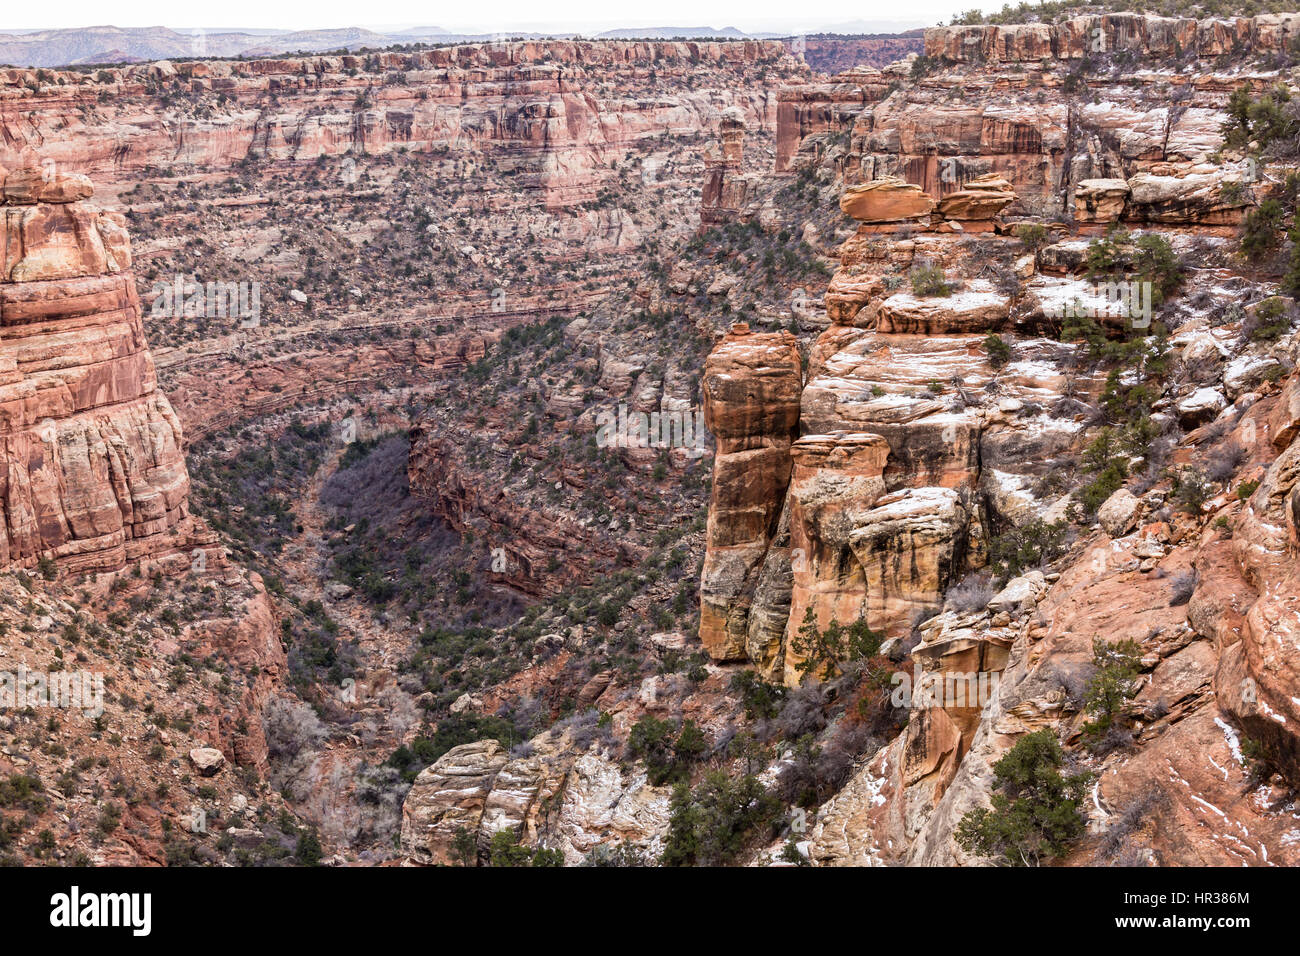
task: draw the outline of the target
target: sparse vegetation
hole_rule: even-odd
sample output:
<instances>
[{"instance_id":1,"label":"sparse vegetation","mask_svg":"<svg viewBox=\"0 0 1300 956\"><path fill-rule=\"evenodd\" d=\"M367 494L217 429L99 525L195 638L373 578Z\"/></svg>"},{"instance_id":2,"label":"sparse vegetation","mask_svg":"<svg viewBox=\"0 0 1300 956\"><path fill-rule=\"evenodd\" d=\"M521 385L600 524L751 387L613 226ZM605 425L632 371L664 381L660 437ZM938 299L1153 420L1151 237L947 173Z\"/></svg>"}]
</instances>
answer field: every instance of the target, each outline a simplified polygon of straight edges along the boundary
<instances>
[{"instance_id":1,"label":"sparse vegetation","mask_svg":"<svg viewBox=\"0 0 1300 956\"><path fill-rule=\"evenodd\" d=\"M1004 865L1035 866L1063 857L1083 834L1086 823L1082 808L1087 786L1093 776L1088 772L1069 773L1067 756L1050 730L1045 729L1023 736L994 766L994 788L990 808L976 808L964 814L955 837L963 849L992 859Z\"/></svg>"}]
</instances>

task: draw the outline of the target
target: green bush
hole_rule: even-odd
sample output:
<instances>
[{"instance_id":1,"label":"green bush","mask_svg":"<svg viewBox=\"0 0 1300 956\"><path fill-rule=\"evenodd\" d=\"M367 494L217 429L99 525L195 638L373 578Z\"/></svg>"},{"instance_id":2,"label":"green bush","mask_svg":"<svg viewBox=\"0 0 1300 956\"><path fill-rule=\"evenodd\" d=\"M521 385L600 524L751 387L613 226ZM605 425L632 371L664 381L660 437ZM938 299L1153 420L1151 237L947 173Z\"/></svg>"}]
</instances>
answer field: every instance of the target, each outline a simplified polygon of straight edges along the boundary
<instances>
[{"instance_id":1,"label":"green bush","mask_svg":"<svg viewBox=\"0 0 1300 956\"><path fill-rule=\"evenodd\" d=\"M1273 296L1263 301L1256 306L1252 320L1247 323L1247 337L1254 342L1268 342L1275 341L1290 330L1291 323L1285 300L1279 296Z\"/></svg>"},{"instance_id":2,"label":"green bush","mask_svg":"<svg viewBox=\"0 0 1300 956\"><path fill-rule=\"evenodd\" d=\"M1084 736L1095 744L1107 735L1122 712L1124 705L1138 690L1137 677L1141 670L1141 649L1135 640L1127 639L1112 644L1100 637L1093 637L1093 664L1096 670L1088 684L1085 695L1085 710L1095 718L1083 725Z\"/></svg>"},{"instance_id":3,"label":"green bush","mask_svg":"<svg viewBox=\"0 0 1300 956\"><path fill-rule=\"evenodd\" d=\"M1174 475L1172 494L1174 501L1183 512L1199 516L1202 507L1209 498L1211 490L1209 483L1204 474L1194 468L1188 467Z\"/></svg>"},{"instance_id":4,"label":"green bush","mask_svg":"<svg viewBox=\"0 0 1300 956\"><path fill-rule=\"evenodd\" d=\"M1241 252L1249 262L1258 263L1277 248L1280 243L1284 219L1284 210L1276 199L1270 198L1263 201L1246 215L1243 224L1243 232L1241 240Z\"/></svg>"},{"instance_id":5,"label":"green bush","mask_svg":"<svg viewBox=\"0 0 1300 956\"><path fill-rule=\"evenodd\" d=\"M406 782L413 782L418 774L454 747L486 739L495 739L504 747L510 748L523 738L510 721L500 717L459 714L453 714L439 720L432 738L418 736L408 745L400 745L387 759L386 764L398 770Z\"/></svg>"},{"instance_id":6,"label":"green bush","mask_svg":"<svg viewBox=\"0 0 1300 956\"><path fill-rule=\"evenodd\" d=\"M744 670L733 676L730 683L730 690L740 695L746 716L748 720L771 719L776 717L786 696L786 689L782 686L770 683L764 680L751 670Z\"/></svg>"},{"instance_id":7,"label":"green bush","mask_svg":"<svg viewBox=\"0 0 1300 956\"><path fill-rule=\"evenodd\" d=\"M812 674L819 680L828 680L835 676L845 664L865 660L878 653L883 637L872 630L863 618L846 626L833 619L824 630L817 627L812 607L809 607L797 632L790 644L799 659L796 669L802 678Z\"/></svg>"},{"instance_id":8,"label":"green bush","mask_svg":"<svg viewBox=\"0 0 1300 956\"><path fill-rule=\"evenodd\" d=\"M1065 856L1073 843L1084 834L1086 822L1081 809L1092 774L1084 772L1063 776L1061 771L1067 762L1064 752L1050 730L1044 729L1021 738L994 766L994 785L997 791L991 798L991 808L976 808L966 813L959 824L956 835L958 844L966 851L993 858L1002 865L1032 866Z\"/></svg>"},{"instance_id":9,"label":"green bush","mask_svg":"<svg viewBox=\"0 0 1300 956\"><path fill-rule=\"evenodd\" d=\"M689 775L691 767L709 750L707 740L700 728L691 720L685 720L679 729L669 722L648 714L640 718L629 734L628 751L631 756L642 760L647 768L647 779L653 785L657 786L684 781Z\"/></svg>"},{"instance_id":10,"label":"green bush","mask_svg":"<svg viewBox=\"0 0 1300 956\"><path fill-rule=\"evenodd\" d=\"M670 820L661 861L666 866L717 866L733 862L751 842L769 839L780 811L780 801L766 790L754 776L746 775L734 781L721 771L711 771L693 791L683 783L675 787L670 804Z\"/></svg>"},{"instance_id":11,"label":"green bush","mask_svg":"<svg viewBox=\"0 0 1300 956\"><path fill-rule=\"evenodd\" d=\"M943 297L950 296L954 290L954 286L947 282L943 270L934 266L925 266L913 269L910 276L913 293L919 297Z\"/></svg>"},{"instance_id":12,"label":"green bush","mask_svg":"<svg viewBox=\"0 0 1300 956\"><path fill-rule=\"evenodd\" d=\"M1230 96L1227 109L1228 118L1220 127L1225 144L1231 148L1241 150L1256 142L1261 152L1277 142L1287 142L1297 135L1296 123L1285 107L1292 97L1285 84L1279 83L1270 91L1257 96L1248 85L1239 86Z\"/></svg>"},{"instance_id":13,"label":"green bush","mask_svg":"<svg viewBox=\"0 0 1300 956\"><path fill-rule=\"evenodd\" d=\"M565 864L562 851L540 848L532 849L520 845L518 836L510 830L500 830L494 834L489 846L489 865L495 867L560 867Z\"/></svg>"},{"instance_id":14,"label":"green bush","mask_svg":"<svg viewBox=\"0 0 1300 956\"><path fill-rule=\"evenodd\" d=\"M1292 226L1288 232L1288 236L1292 243L1287 272L1284 275L1280 285L1283 292L1294 298L1300 298L1300 210L1295 215Z\"/></svg>"},{"instance_id":15,"label":"green bush","mask_svg":"<svg viewBox=\"0 0 1300 956\"><path fill-rule=\"evenodd\" d=\"M938 58L933 58L921 53L913 61L910 70L910 79L915 82L927 76L942 66L942 60Z\"/></svg>"},{"instance_id":16,"label":"green bush","mask_svg":"<svg viewBox=\"0 0 1300 956\"><path fill-rule=\"evenodd\" d=\"M1126 263L1126 252L1132 241L1130 234L1121 227L1114 227L1104 236L1091 240L1088 246L1084 261L1085 270L1089 278L1108 275L1119 270Z\"/></svg>"},{"instance_id":17,"label":"green bush","mask_svg":"<svg viewBox=\"0 0 1300 956\"><path fill-rule=\"evenodd\" d=\"M1013 234L1027 247L1035 252L1047 244L1050 239L1050 234L1046 226L1040 223L1022 223L1014 227Z\"/></svg>"},{"instance_id":18,"label":"green bush","mask_svg":"<svg viewBox=\"0 0 1300 956\"><path fill-rule=\"evenodd\" d=\"M1153 287L1152 304L1158 306L1179 287L1183 278L1183 268L1174 253L1171 244L1164 236L1156 234L1146 234L1137 239L1134 260L1134 267L1140 281L1150 281Z\"/></svg>"},{"instance_id":19,"label":"green bush","mask_svg":"<svg viewBox=\"0 0 1300 956\"><path fill-rule=\"evenodd\" d=\"M1000 370L1008 364L1012 356L1012 349L997 333L991 333L983 340L983 345L987 354L990 365L996 370Z\"/></svg>"},{"instance_id":20,"label":"green bush","mask_svg":"<svg viewBox=\"0 0 1300 956\"><path fill-rule=\"evenodd\" d=\"M1006 576L1016 576L1026 570L1047 563L1064 553L1069 526L1065 521L1048 523L1038 517L1019 527L1011 528L1006 532L991 539L989 546L990 565L1000 574Z\"/></svg>"}]
</instances>

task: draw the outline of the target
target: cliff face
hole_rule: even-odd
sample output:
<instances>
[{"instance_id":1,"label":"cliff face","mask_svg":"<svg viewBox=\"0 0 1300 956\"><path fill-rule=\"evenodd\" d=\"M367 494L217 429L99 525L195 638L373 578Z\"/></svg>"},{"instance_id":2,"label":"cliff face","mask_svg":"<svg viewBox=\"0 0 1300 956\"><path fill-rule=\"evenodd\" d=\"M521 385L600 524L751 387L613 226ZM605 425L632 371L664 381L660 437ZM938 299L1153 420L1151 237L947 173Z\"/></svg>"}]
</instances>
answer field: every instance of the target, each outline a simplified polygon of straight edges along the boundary
<instances>
[{"instance_id":1,"label":"cliff face","mask_svg":"<svg viewBox=\"0 0 1300 956\"><path fill-rule=\"evenodd\" d=\"M158 391L153 361L145 341L140 305L131 274L131 249L120 217L104 213L88 202L93 190L86 177L46 174L38 168L9 172L3 182L4 205L0 207L0 437L4 450L0 492L5 507L0 532L0 565L29 566L48 556L74 572L117 569L130 562L177 546L190 529L187 513L188 478L181 453L181 427L166 397Z\"/></svg>"},{"instance_id":2,"label":"cliff face","mask_svg":"<svg viewBox=\"0 0 1300 956\"><path fill-rule=\"evenodd\" d=\"M1300 27L1297 17L1274 15L1228 21L1173 20L1134 14L1076 18L1056 25L946 27L926 30L926 76L891 91L887 81L892 70L860 71L782 92L778 109L778 170L807 166L831 148L849 182L896 177L917 185L935 200L963 189L972 178L993 173L1012 182L1021 202L1012 212L1048 219L1077 217L1080 221L1218 225L1236 224L1250 200L1228 184L1249 178L1244 170L1211 161L1229 92L1243 79L1208 69L1165 75L1090 67L1109 57L1139 57L1155 63L1191 57L1260 54L1283 50ZM1262 75L1244 80L1262 92L1270 81ZM836 146L846 132L849 146Z\"/></svg>"},{"instance_id":3,"label":"cliff face","mask_svg":"<svg viewBox=\"0 0 1300 956\"><path fill-rule=\"evenodd\" d=\"M1127 51L1158 60L1189 55L1204 58L1247 52L1265 53L1285 50L1300 31L1300 14L1267 14L1250 18L1240 17L1202 20L1119 13L1074 17L1057 24L975 25L927 29L924 33L924 55L961 63L1001 62L1010 63L1052 58L1076 60L1103 53Z\"/></svg>"},{"instance_id":4,"label":"cliff face","mask_svg":"<svg viewBox=\"0 0 1300 956\"><path fill-rule=\"evenodd\" d=\"M808 70L776 42L661 43L552 41L468 45L414 53L151 64L84 73L0 70L0 163L92 175L108 205L127 214L143 261L138 292L147 304L152 282L193 274L261 285L260 326L147 318L161 380L192 442L239 421L299 404L383 387L418 368L451 373L483 358L485 346L513 325L582 312L639 273L647 236L693 232L705 150L726 122L749 135L749 166L764 165L776 119L776 90ZM747 199L745 168L728 158L710 196L722 216Z\"/></svg>"},{"instance_id":5,"label":"cliff face","mask_svg":"<svg viewBox=\"0 0 1300 956\"><path fill-rule=\"evenodd\" d=\"M206 784L223 806L247 806L246 790L269 768L263 711L288 666L275 610L259 577L230 564L214 533L189 514L190 485L178 418L158 386L132 270L132 251L122 217L94 206L91 180L45 167L0 171L0 545L0 571L40 568L41 575L5 574L0 656L21 674L71 673L72 679L93 680L99 696L73 707L37 699L34 707L5 708L5 730L25 735L39 726L58 747L12 749L0 759L0 773L77 781L58 799L33 808L42 828L58 831L67 858L104 865L164 865L169 860L167 819L196 819L192 794L162 785L184 765L208 779ZM152 801L133 801L111 833L89 837L107 807L102 795L120 787L153 793ZM220 681L188 674L185 661L201 661ZM7 860L15 851L40 858L42 851L9 844Z\"/></svg>"},{"instance_id":6,"label":"cliff face","mask_svg":"<svg viewBox=\"0 0 1300 956\"><path fill-rule=\"evenodd\" d=\"M701 592L701 641L718 660L744 657L765 677L792 685L805 680L801 625L866 620L912 687L905 730L859 763L847 786L819 809L808 852L818 865L982 863L958 846L955 832L965 812L988 804L995 762L1026 733L1048 728L1097 779L1088 811L1090 830L1068 862L1238 865L1294 862L1285 800L1297 768L1297 679L1282 650L1297 628L1297 397L1294 318L1280 338L1252 337L1240 323L1278 290L1271 278L1240 266L1233 222L1277 190L1283 174L1254 178L1248 158L1223 144L1226 96L1243 82L1262 90L1280 77L1274 69L1242 76L1204 57L1282 49L1300 22L1288 16L1207 22L1112 16L1050 26L945 28L927 33L926 54L948 62L888 93L869 70L782 94L777 159L816 182L834 170L842 211L860 223L844 243L824 301L829 326L812 341L799 383L795 440L775 442L764 422L792 407L789 394L761 402L768 366L730 359L755 334L726 336L706 363L704 388L751 397L741 434L720 439ZM1158 433L1128 465L1126 485L1082 514L1090 463L1118 373L1060 332L1063 302L1085 306L1104 334L1167 350L1171 362L1124 373L1153 390L1138 402ZM1088 245L1115 222L1165 242L1182 267L1180 283L1154 315L1170 336L1127 335L1127 321L1098 305ZM1136 641L1143 671L1122 714L1123 733L1104 747L1089 741L1085 698L1096 638ZM1154 58L1185 56L1192 65L1162 77L1077 70L1085 38ZM994 577L1013 542L1056 526L1065 537L1058 551ZM726 443L761 445L772 460L732 478ZM1242 751L1248 739L1265 753L1275 774L1252 775ZM1188 504L1179 482L1210 474L1204 498ZM1029 245L1015 237L1018 224L1043 226L1044 242ZM1063 82L1078 71L1087 91L1076 99Z\"/></svg>"},{"instance_id":7,"label":"cliff face","mask_svg":"<svg viewBox=\"0 0 1300 956\"><path fill-rule=\"evenodd\" d=\"M717 660L743 659L747 654L748 606L764 562L772 546L791 469L790 447L796 431L801 370L797 344L791 333L753 334L744 325L734 327L711 354L706 366L704 389L706 425L718 441L709 513L708 544L701 587L701 639L707 651ZM767 669L773 664L766 652L754 657Z\"/></svg>"},{"instance_id":8,"label":"cliff face","mask_svg":"<svg viewBox=\"0 0 1300 956\"><path fill-rule=\"evenodd\" d=\"M799 56L817 73L833 75L861 66L880 68L912 55L921 53L924 46L924 31L918 29L899 34L885 34L854 37L832 36L811 36L783 41L787 49Z\"/></svg>"},{"instance_id":9,"label":"cliff face","mask_svg":"<svg viewBox=\"0 0 1300 956\"><path fill-rule=\"evenodd\" d=\"M591 201L609 177L610 163L667 129L679 132L716 123L716 109L706 77L743 75L760 76L784 55L779 41L652 43L551 41L468 45L420 52L227 62L158 63L86 74L0 70L0 163L52 160L62 168L88 173L101 183L124 181L148 168L184 163L223 170L247 158L303 163L323 157L378 156L400 151L492 151L508 157L517 172L517 184L551 208ZM754 83L743 83L733 102L752 127L772 126L776 102ZM665 99L652 92L678 83L693 86ZM183 101L196 96L209 104L197 108Z\"/></svg>"}]
</instances>

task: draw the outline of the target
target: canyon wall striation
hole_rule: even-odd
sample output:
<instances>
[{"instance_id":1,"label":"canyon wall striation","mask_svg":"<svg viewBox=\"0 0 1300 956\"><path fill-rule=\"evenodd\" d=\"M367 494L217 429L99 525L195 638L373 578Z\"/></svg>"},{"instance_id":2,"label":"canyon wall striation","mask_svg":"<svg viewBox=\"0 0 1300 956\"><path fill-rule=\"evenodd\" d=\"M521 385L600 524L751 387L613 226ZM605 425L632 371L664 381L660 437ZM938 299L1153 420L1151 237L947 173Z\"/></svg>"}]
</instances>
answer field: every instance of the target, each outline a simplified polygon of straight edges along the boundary
<instances>
[{"instance_id":1,"label":"canyon wall striation","mask_svg":"<svg viewBox=\"0 0 1300 956\"><path fill-rule=\"evenodd\" d=\"M104 212L89 202L93 191L89 178L28 168L0 174L3 181L0 239L0 437L5 451L0 492L4 504L0 540L0 565L28 567L45 558L78 573L107 570L183 545L192 528L187 509L188 478L183 457L181 426L166 397L158 389L133 278L130 245L121 217Z\"/></svg>"},{"instance_id":2,"label":"canyon wall striation","mask_svg":"<svg viewBox=\"0 0 1300 956\"><path fill-rule=\"evenodd\" d=\"M1294 315L1279 338L1249 334L1251 316L1267 301L1291 309L1270 277L1240 266L1235 224L1282 185L1223 140L1229 94L1241 86L1263 92L1281 75L1267 57L1290 46L1300 17L1199 22L1116 15L1050 25L955 27L926 32L927 63L891 88L867 70L784 92L778 112L778 163L816 183L833 169L842 213L856 220L824 299L829 326L811 343L792 395L762 398L772 363L732 359L747 339L758 357L777 335L736 328L717 344L705 368L705 389L749 398L739 433L720 438L701 591L701 642L717 661L747 661L763 676L790 686L806 682L811 647L802 630L862 620L885 639L881 653L911 689L903 732L860 760L846 787L820 807L806 851L815 865L984 864L957 837L965 813L989 804L997 761L1025 734L1048 729L1095 778L1086 813L1090 829L1066 859L1076 864L1257 865L1294 863L1288 795L1298 767L1296 677L1282 650L1297 627L1297 399ZM1087 502L1090 460L1120 377L1061 325L1077 305L1105 336L1154 347L1155 365L1128 371L1152 391L1134 399L1154 430L1105 500ZM1165 244L1182 271L1150 326L1098 299L1097 239L1125 250L1145 236ZM1142 665L1115 739L1097 744L1086 699L1097 647L1131 638ZM1046 536L1063 534L1057 556L1007 565L1007 542ZM730 476L727 446L766 448L770 461ZM1179 71L1106 69L1134 56L1200 63ZM1123 252L1101 272L1134 276L1134 261ZM1207 494L1188 503L1185 482L1204 473ZM1254 56L1258 71L1236 70L1232 56ZM766 422L782 419L779 443Z\"/></svg>"}]
</instances>

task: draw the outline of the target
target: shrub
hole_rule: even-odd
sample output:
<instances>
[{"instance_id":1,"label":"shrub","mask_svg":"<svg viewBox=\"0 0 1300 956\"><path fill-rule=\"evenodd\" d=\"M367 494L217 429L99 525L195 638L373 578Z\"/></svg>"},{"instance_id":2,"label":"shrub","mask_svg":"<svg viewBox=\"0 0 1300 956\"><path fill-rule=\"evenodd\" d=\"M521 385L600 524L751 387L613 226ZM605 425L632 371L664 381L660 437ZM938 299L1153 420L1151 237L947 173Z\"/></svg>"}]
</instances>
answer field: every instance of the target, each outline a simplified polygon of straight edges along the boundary
<instances>
[{"instance_id":1,"label":"shrub","mask_svg":"<svg viewBox=\"0 0 1300 956\"><path fill-rule=\"evenodd\" d=\"M581 865L585 867L613 867L622 868L643 867L651 865L643 850L633 844L621 842L614 845L598 844L584 856Z\"/></svg>"},{"instance_id":2,"label":"shrub","mask_svg":"<svg viewBox=\"0 0 1300 956\"><path fill-rule=\"evenodd\" d=\"M1198 578L1194 571L1185 571L1177 573L1171 580L1171 587L1170 606L1181 606L1187 604L1195 590Z\"/></svg>"},{"instance_id":3,"label":"shrub","mask_svg":"<svg viewBox=\"0 0 1300 956\"><path fill-rule=\"evenodd\" d=\"M866 659L878 653L883 638L872 630L863 618L845 626L833 619L824 630L817 627L813 610L810 605L796 635L792 638L791 646L799 658L796 668L802 678L813 674L817 680L831 680L845 664Z\"/></svg>"},{"instance_id":4,"label":"shrub","mask_svg":"<svg viewBox=\"0 0 1300 956\"><path fill-rule=\"evenodd\" d=\"M1253 263L1258 263L1279 246L1282 233L1284 214L1281 204L1275 199L1270 198L1263 201L1246 215L1243 224L1243 232L1241 240L1241 251L1247 260Z\"/></svg>"},{"instance_id":5,"label":"shrub","mask_svg":"<svg viewBox=\"0 0 1300 956\"><path fill-rule=\"evenodd\" d=\"M1048 523L1038 517L1019 527L1015 527L993 538L989 544L990 565L1002 576L1015 576L1027 569L1044 565L1064 553L1069 526L1066 521Z\"/></svg>"},{"instance_id":6,"label":"shrub","mask_svg":"<svg viewBox=\"0 0 1300 956\"><path fill-rule=\"evenodd\" d=\"M1205 470L1206 477L1213 482L1220 483L1226 482L1249 456L1245 448L1235 441L1229 441L1216 447L1208 459Z\"/></svg>"},{"instance_id":7,"label":"shrub","mask_svg":"<svg viewBox=\"0 0 1300 956\"><path fill-rule=\"evenodd\" d=\"M675 787L670 804L670 819L661 862L669 866L716 866L733 862L750 842L769 838L779 814L780 802L751 774L733 781L720 771L713 771L693 790L681 783Z\"/></svg>"},{"instance_id":8,"label":"shrub","mask_svg":"<svg viewBox=\"0 0 1300 956\"><path fill-rule=\"evenodd\" d=\"M755 734L761 741L776 738L788 741L797 740L806 734L819 733L827 725L827 710L830 694L830 686L822 684L811 684L790 689L776 718L770 721L762 721L755 729Z\"/></svg>"},{"instance_id":9,"label":"shrub","mask_svg":"<svg viewBox=\"0 0 1300 956\"><path fill-rule=\"evenodd\" d=\"M1182 511L1191 514L1198 514L1210 495L1210 484L1199 469L1188 467L1174 475L1173 499Z\"/></svg>"},{"instance_id":10,"label":"shrub","mask_svg":"<svg viewBox=\"0 0 1300 956\"><path fill-rule=\"evenodd\" d=\"M821 804L844 787L852 773L856 758L880 742L868 725L852 719L839 721L829 740L820 745L811 733L799 739L790 753L783 758L777 778L778 793L786 803L812 808Z\"/></svg>"},{"instance_id":11,"label":"shrub","mask_svg":"<svg viewBox=\"0 0 1300 956\"><path fill-rule=\"evenodd\" d=\"M313 829L308 828L301 831L298 837L294 854L299 864L306 866L315 866L319 865L323 855L323 851L319 838Z\"/></svg>"},{"instance_id":12,"label":"shrub","mask_svg":"<svg viewBox=\"0 0 1300 956\"><path fill-rule=\"evenodd\" d=\"M934 58L921 54L914 59L910 68L910 77L913 82L920 80L936 70L943 64L940 58Z\"/></svg>"},{"instance_id":13,"label":"shrub","mask_svg":"<svg viewBox=\"0 0 1300 956\"><path fill-rule=\"evenodd\" d=\"M433 738L418 736L408 745L402 744L387 759L386 764L398 770L404 780L409 783L424 769L456 746L485 739L496 739L503 747L510 748L519 742L521 736L510 721L500 717L465 714L453 714L439 720Z\"/></svg>"},{"instance_id":14,"label":"shrub","mask_svg":"<svg viewBox=\"0 0 1300 956\"><path fill-rule=\"evenodd\" d=\"M1122 228L1114 228L1105 236L1092 240L1089 244L1084 264L1088 277L1092 279L1125 271L1131 267L1138 280L1152 283L1152 305L1158 305L1179 286L1183 277L1183 269L1167 239L1157 234L1146 234L1134 241L1130 233Z\"/></svg>"},{"instance_id":15,"label":"shrub","mask_svg":"<svg viewBox=\"0 0 1300 956\"><path fill-rule=\"evenodd\" d=\"M1044 861L1063 857L1075 841L1084 833L1086 822L1080 809L1092 774L1084 772L1062 776L1061 769L1066 765L1066 755L1049 729L1044 729L1021 738L994 766L994 786L999 792L993 794L990 808L976 808L966 813L959 824L956 836L958 844L966 851L993 858L1002 865L1036 866Z\"/></svg>"},{"instance_id":16,"label":"shrub","mask_svg":"<svg viewBox=\"0 0 1300 956\"><path fill-rule=\"evenodd\" d=\"M1116 816L1110 823L1102 837L1100 854L1104 859L1115 859L1125 847L1129 839L1147 817L1159 807L1160 799L1159 791L1154 787L1148 787L1139 792Z\"/></svg>"},{"instance_id":17,"label":"shrub","mask_svg":"<svg viewBox=\"0 0 1300 956\"><path fill-rule=\"evenodd\" d=\"M1296 136L1296 122L1285 108L1291 97L1285 85L1279 83L1270 91L1257 97L1248 85L1239 86L1230 96L1227 110L1228 118L1220 127L1225 144L1234 149L1244 149L1254 140L1262 151L1277 141L1284 141Z\"/></svg>"},{"instance_id":18,"label":"shrub","mask_svg":"<svg viewBox=\"0 0 1300 956\"><path fill-rule=\"evenodd\" d=\"M983 610L996 593L991 577L986 574L971 574L949 589L945 595L945 605L960 613L966 613Z\"/></svg>"},{"instance_id":19,"label":"shrub","mask_svg":"<svg viewBox=\"0 0 1300 956\"><path fill-rule=\"evenodd\" d=\"M563 867L564 860L562 851L540 848L532 849L520 845L518 836L509 830L501 830L495 833L489 845L489 865L495 867Z\"/></svg>"},{"instance_id":20,"label":"shrub","mask_svg":"<svg viewBox=\"0 0 1300 956\"><path fill-rule=\"evenodd\" d=\"M1151 282L1153 286L1152 303L1158 305L1182 283L1183 269L1173 251L1171 244L1164 236L1156 234L1146 234L1137 239L1134 266L1140 280Z\"/></svg>"},{"instance_id":21,"label":"shrub","mask_svg":"<svg viewBox=\"0 0 1300 956\"><path fill-rule=\"evenodd\" d=\"M1242 736L1240 745L1242 758L1241 763L1248 773L1252 789L1266 781L1277 771L1273 759L1262 742L1255 738Z\"/></svg>"},{"instance_id":22,"label":"shrub","mask_svg":"<svg viewBox=\"0 0 1300 956\"><path fill-rule=\"evenodd\" d=\"M940 268L933 266L923 266L912 270L910 277L913 293L919 297L945 297L951 295L954 289L953 285L947 282L944 273Z\"/></svg>"},{"instance_id":23,"label":"shrub","mask_svg":"<svg viewBox=\"0 0 1300 956\"><path fill-rule=\"evenodd\" d=\"M1102 428L1085 449L1081 469L1092 477L1080 490L1077 499L1085 515L1091 516L1123 484L1129 473L1129 461L1135 457L1147 457L1155 447L1154 440L1158 434L1158 428L1142 410L1140 418L1126 423ZM1117 416L1133 413L1132 402L1141 410L1151 405L1150 398L1139 388L1120 388L1118 375L1112 371L1103 401L1110 413Z\"/></svg>"},{"instance_id":24,"label":"shrub","mask_svg":"<svg viewBox=\"0 0 1300 956\"><path fill-rule=\"evenodd\" d=\"M1288 232L1288 237L1292 243L1287 272L1283 276L1280 286L1282 291L1294 298L1300 297L1300 211L1298 211L1291 228Z\"/></svg>"},{"instance_id":25,"label":"shrub","mask_svg":"<svg viewBox=\"0 0 1300 956\"><path fill-rule=\"evenodd\" d=\"M1272 296L1259 303L1243 325L1243 331L1248 340L1254 342L1268 342L1275 341L1290 330L1291 323L1285 300L1279 296Z\"/></svg>"},{"instance_id":26,"label":"shrub","mask_svg":"<svg viewBox=\"0 0 1300 956\"><path fill-rule=\"evenodd\" d=\"M1107 235L1090 241L1085 255L1084 266L1089 279L1119 270L1124 263L1127 248L1131 243L1131 236L1125 229L1117 227L1111 229Z\"/></svg>"},{"instance_id":27,"label":"shrub","mask_svg":"<svg viewBox=\"0 0 1300 956\"><path fill-rule=\"evenodd\" d=\"M1050 236L1048 229L1042 223L1023 223L1014 227L1013 232L1016 237L1030 249L1036 252L1048 243Z\"/></svg>"},{"instance_id":28,"label":"shrub","mask_svg":"<svg viewBox=\"0 0 1300 956\"><path fill-rule=\"evenodd\" d=\"M462 825L455 830L452 843L453 856L459 863L463 867L476 865L478 853L476 838L467 828Z\"/></svg>"},{"instance_id":29,"label":"shrub","mask_svg":"<svg viewBox=\"0 0 1300 956\"><path fill-rule=\"evenodd\" d=\"M983 340L983 345L988 356L989 363L995 370L999 370L1006 366L1012 357L1012 349L997 333L991 333Z\"/></svg>"},{"instance_id":30,"label":"shrub","mask_svg":"<svg viewBox=\"0 0 1300 956\"><path fill-rule=\"evenodd\" d=\"M776 717L786 696L786 691L784 687L767 682L750 670L744 670L733 676L730 683L730 690L740 695L747 720L766 720Z\"/></svg>"},{"instance_id":31,"label":"shrub","mask_svg":"<svg viewBox=\"0 0 1300 956\"><path fill-rule=\"evenodd\" d=\"M1113 644L1100 637L1095 637L1093 643L1093 664L1096 670L1088 685L1085 697L1085 710L1095 718L1084 724L1083 734L1095 745L1104 739L1112 729L1125 704L1138 690L1136 679L1141 670L1141 649L1135 640L1127 639Z\"/></svg>"},{"instance_id":32,"label":"shrub","mask_svg":"<svg viewBox=\"0 0 1300 956\"><path fill-rule=\"evenodd\" d=\"M683 781L687 777L691 767L707 750L707 741L699 727L691 720L684 721L679 731L673 724L647 714L640 719L629 734L628 751L630 756L643 760L647 768L647 779L654 786Z\"/></svg>"}]
</instances>

